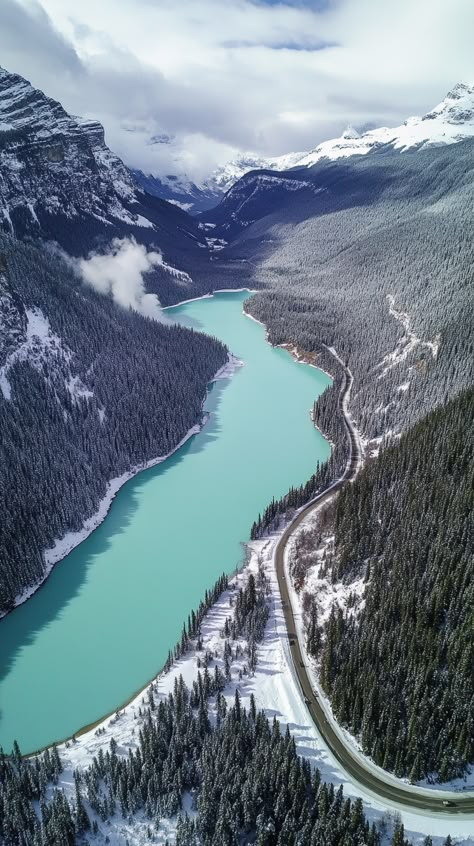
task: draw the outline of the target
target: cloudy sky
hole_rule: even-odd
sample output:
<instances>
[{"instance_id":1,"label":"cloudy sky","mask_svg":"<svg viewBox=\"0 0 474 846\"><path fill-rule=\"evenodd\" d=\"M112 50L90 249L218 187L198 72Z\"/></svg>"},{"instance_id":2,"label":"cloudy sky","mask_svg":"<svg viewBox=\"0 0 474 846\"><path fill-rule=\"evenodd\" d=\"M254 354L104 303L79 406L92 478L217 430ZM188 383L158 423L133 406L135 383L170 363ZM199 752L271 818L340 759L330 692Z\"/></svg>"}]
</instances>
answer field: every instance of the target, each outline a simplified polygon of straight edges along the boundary
<instances>
[{"instance_id":1,"label":"cloudy sky","mask_svg":"<svg viewBox=\"0 0 474 846\"><path fill-rule=\"evenodd\" d=\"M474 31L474 0L317 0L79 0L0 0L0 64L27 77L32 83L63 103L68 111L103 121L108 143L129 164L157 174L185 171L198 180L238 152L251 151L265 156L310 149L323 140L339 135L348 124L361 128L376 125L396 125L410 115L423 113L439 102L456 81L474 82L472 35Z\"/></svg>"}]
</instances>

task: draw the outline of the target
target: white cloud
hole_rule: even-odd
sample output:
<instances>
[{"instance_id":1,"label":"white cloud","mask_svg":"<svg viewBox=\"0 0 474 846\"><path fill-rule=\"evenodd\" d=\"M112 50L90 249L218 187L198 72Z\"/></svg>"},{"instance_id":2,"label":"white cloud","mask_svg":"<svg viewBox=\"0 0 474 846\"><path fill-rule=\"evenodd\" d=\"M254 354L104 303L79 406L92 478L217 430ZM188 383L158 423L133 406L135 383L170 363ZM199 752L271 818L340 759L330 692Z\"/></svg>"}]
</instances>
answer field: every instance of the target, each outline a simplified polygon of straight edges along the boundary
<instances>
[{"instance_id":1,"label":"white cloud","mask_svg":"<svg viewBox=\"0 0 474 846\"><path fill-rule=\"evenodd\" d=\"M146 247L129 238L121 239L115 238L105 253L92 253L85 259L72 260L76 271L87 285L91 286L99 293L110 296L121 307L134 310L143 315L161 321L165 321L158 298L155 294L146 293L143 276L154 267L163 265L162 255L154 251L147 251Z\"/></svg>"},{"instance_id":2,"label":"white cloud","mask_svg":"<svg viewBox=\"0 0 474 846\"><path fill-rule=\"evenodd\" d=\"M271 4L239 0L105 0L40 0L2 0L0 7L0 53L3 65L28 77L62 102L68 110L102 119L110 145L130 164L160 173L181 168L199 179L239 149L269 155L308 149L342 131L346 125L396 124L411 114L425 112L441 100L455 82L474 80L471 35L474 30L474 2L465 0L399 0L395 5L373 0L334 0ZM149 137L165 132L175 137L170 146L147 144ZM124 127L139 127L133 134Z\"/></svg>"}]
</instances>

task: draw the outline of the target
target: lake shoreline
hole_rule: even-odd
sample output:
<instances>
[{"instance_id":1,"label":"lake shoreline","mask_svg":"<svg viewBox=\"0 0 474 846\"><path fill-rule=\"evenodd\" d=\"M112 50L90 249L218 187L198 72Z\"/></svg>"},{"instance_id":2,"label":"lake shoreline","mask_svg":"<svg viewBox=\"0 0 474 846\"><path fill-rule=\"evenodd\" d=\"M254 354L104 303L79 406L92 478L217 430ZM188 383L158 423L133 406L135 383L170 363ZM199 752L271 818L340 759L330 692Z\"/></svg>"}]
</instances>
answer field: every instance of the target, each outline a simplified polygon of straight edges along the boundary
<instances>
[{"instance_id":1,"label":"lake shoreline","mask_svg":"<svg viewBox=\"0 0 474 846\"><path fill-rule=\"evenodd\" d=\"M158 651L158 655L155 655L156 663L148 661L148 673L141 675L135 671L130 673L130 687L123 682L128 674L119 673L119 676L124 676L121 683L115 683L111 685L108 695L103 695L94 698L103 700L104 708L99 707L95 711L88 707L89 714L80 714L84 709L77 707L67 708L62 718L57 721L57 725L55 727L55 721L52 722L49 716L46 720L41 720L41 726L38 726L38 731L34 726L29 728L26 724L24 732L17 732L23 739L22 745L24 748L26 756L34 755L46 748L50 748L53 744L63 743L75 737L78 738L86 734L92 737L96 728L108 722L115 724L116 720L113 715L121 712L129 703L134 701L137 696L140 697L151 681L162 675L164 662L166 657L164 650L166 645L166 641L174 642L174 637L162 639L160 647ZM266 373L268 367L268 371L273 377L274 369L280 376L280 367L286 368L286 375L284 378L288 379L288 383L292 385L288 389L287 401L284 408L294 408L293 412L286 411L284 416L285 426L296 417L300 421L308 420L308 409L312 403L313 397L322 390L329 380L322 371L321 368L314 367L313 371L320 369L319 375L312 376L308 370L306 376L300 375L292 370L290 361L297 361L296 356L292 355L291 357L283 356L284 357L269 358L267 353L263 358L264 365L261 373ZM254 377L254 366L250 367L250 363L254 364L254 354L256 359L260 363L258 347L263 339L263 332L251 332L250 327L246 330L238 330L236 335L230 334L230 336L223 335L223 339L231 350L237 350L242 358L246 361L251 352L251 357L249 357L249 374L252 373L250 384L254 390L254 383L258 385L258 390L255 399L259 400L261 385L259 381L260 374L257 370L257 378ZM225 291L220 296L216 294L215 301L221 299L221 304L215 309L210 309L207 304L202 303L196 311L198 319L202 319L202 315L209 309L211 316L210 324L203 322L203 330L212 334L211 327L215 333L214 323L220 328L221 309L223 314L227 317L227 313L235 315L230 320L229 324L232 328L232 321L241 323L242 305L247 298L247 293L249 289L239 292L232 290L228 292L235 295L228 298L231 302L226 306L223 305L227 298ZM235 369L240 366L242 362L238 361L231 354L224 367L219 369L212 381L219 379L223 379L228 378ZM297 463L297 479L306 478L306 471L307 454L305 450L300 449L301 454L299 457L301 468ZM219 454L220 459L221 450L223 456L226 450L222 450L217 446L218 453L215 452L215 442L220 443L220 439L216 439L216 433L221 428L217 428L214 432L214 426L209 422L209 427L213 426L210 438L205 438L204 444L209 440L212 447L211 453L214 455ZM242 396L238 405L234 405L231 417L233 422L235 418L235 410L238 408L243 408L242 401L243 395L247 396L248 388L239 389L235 395L236 388L234 386L232 396ZM241 518L238 522L238 534L239 538L248 537L248 529L249 525L246 519L244 526ZM129 472L126 477L119 480L122 485L134 475L149 467L149 462L145 465L143 464L136 468L132 468L134 472ZM220 478L221 464L214 459L214 464L211 463L212 473L216 474L216 478ZM271 496L274 489L274 485L270 484L266 475L262 478L267 478L266 486L266 494L265 501ZM326 451L330 450L330 445L326 443L327 447L320 446L320 441L316 441L316 446L318 456L321 450L326 456ZM314 427L304 422L301 427L306 432L310 433L315 431ZM290 475L295 472L295 467L293 458L285 472ZM211 410L211 420L214 416L214 401L209 401L206 406L206 410ZM161 479L161 471L156 474L150 474L147 478L151 480L151 484L154 484L155 477ZM13 726L11 736L14 737L14 728L18 720L12 710L12 718L11 722ZM121 512L119 508L118 517L113 519L119 519L118 530L123 532ZM269 394L270 408L272 408L276 394L270 390ZM308 441L308 447L313 451L313 441L314 435L309 434ZM299 402L300 390L306 390L305 402ZM198 492L198 499L203 493L202 485L200 482L196 489ZM51 552L52 555L56 554L59 559L60 551L56 545ZM196 457L192 459L199 462L198 466L204 466L203 459ZM313 389L313 379L316 378L316 384L321 383L320 388ZM74 561L79 564L83 557L80 551L78 556ZM23 667L27 665L23 658L20 664L20 674L23 670ZM42 725L51 727L53 730L47 732L41 729ZM178 463L181 468L181 475L185 472L182 468L187 462L182 461ZM242 384L240 379L235 381L235 385L243 384L247 385L247 377ZM87 538L86 537L75 538L77 545ZM53 648L54 654L61 652L62 646ZM199 447L192 447L191 452L195 453L197 449L200 456ZM157 464L163 457L152 460L152 464ZM242 341L243 349L240 345L240 339L241 333L246 342ZM249 520L253 519L254 509L251 514L246 516ZM222 558L222 553L218 553L222 560L232 560L228 555L226 559ZM188 434L190 436L201 427L194 429ZM275 405L279 407L281 399L275 401ZM69 552L69 548L61 550L63 554ZM102 575L98 583L104 582L104 576ZM204 549L203 545L204 535L201 539L201 548ZM190 305L190 314L194 315L194 311ZM88 526L92 534L95 527ZM101 516L102 521L105 517L105 508L104 512ZM61 577L62 582L66 579L68 575ZM299 471L300 468L305 473L304 477ZM306 440L303 438L300 444L305 444ZM114 572L111 570L111 577L115 578ZM266 349L271 349L272 345L268 344ZM186 309L182 309L185 316L187 315ZM236 426L236 430L240 433L240 427ZM16 690L12 685L8 692L9 694L11 689ZM291 481L285 484L284 491L286 488ZM268 417L268 413L263 415L263 418ZM252 433L248 432L249 437L253 437ZM198 299L204 300L208 297L202 297ZM174 633L174 622L171 627ZM182 445L178 444L174 451ZM208 450L206 449L204 454L208 455ZM66 542L70 542L70 538L66 538ZM267 403L264 403L265 408L268 408ZM86 716L86 719L81 719L81 716ZM126 644L127 649L129 642L129 638ZM299 371L304 370L304 368L298 368ZM210 396L210 382L208 396ZM227 414L229 417L229 410L227 407ZM77 650L82 653L83 648ZM204 588L207 582L200 587ZM138 541L140 544L140 536L138 536ZM72 718L79 716L78 720ZM247 373L247 367L245 367L245 373ZM291 402L288 402L288 398L291 398ZM229 406L232 407L232 399ZM67 569L65 569L64 573L68 573ZM34 677L36 677L36 671L34 671ZM96 520L99 515L95 514ZM296 421L291 423L292 427ZM71 714L67 716L70 709ZM257 457L260 459L260 452ZM206 554L209 555L209 548ZM257 406L262 404L257 402ZM276 480L278 483L278 473ZM113 533L117 533L116 528ZM310 363L306 362L301 361L301 363ZM294 384L298 387L293 388ZM207 459L206 467L209 462ZM215 550L212 554L216 555ZM178 506L180 501L178 497ZM153 599L153 605L156 605ZM15 622L15 628L18 626ZM62 738L60 741L56 738ZM285 358L287 363L284 364ZM179 618L176 616L175 621ZM220 398L220 390L218 395ZM234 385L234 380L231 381ZM248 458L248 453L245 453ZM108 491L109 495L112 492ZM177 513L176 510L172 513ZM220 513L219 508L217 513ZM101 554L104 552L101 549ZM104 583L101 587L104 588ZM134 607L139 607L139 604ZM135 678L135 683L132 682ZM263 426L262 432L265 428ZM327 440L323 438L322 441ZM269 465L271 466L273 470L273 465ZM119 694L117 697L115 693ZM247 420L247 416L244 418ZM194 607L192 604L190 607ZM116 703L122 703L119 705ZM145 670L147 669L144 665ZM20 678L21 676L16 677Z\"/></svg>"},{"instance_id":2,"label":"lake shoreline","mask_svg":"<svg viewBox=\"0 0 474 846\"><path fill-rule=\"evenodd\" d=\"M250 289L247 287L242 287L240 288L235 288L217 289L209 293L196 297L183 300L167 306L162 307L162 311L165 311L180 307L184 305L206 299L213 298L215 294L226 293L240 293L246 291L250 294L257 293L258 289Z\"/></svg>"},{"instance_id":3,"label":"lake shoreline","mask_svg":"<svg viewBox=\"0 0 474 846\"><path fill-rule=\"evenodd\" d=\"M74 743L75 739L80 738L99 727L116 714L120 713L133 704L137 704L140 697L161 678L169 672L164 664L156 673L130 695L118 706L94 720L84 725L69 736L53 742L32 752L28 752L24 757L29 758L34 757L55 746L59 746L69 743ZM284 349L296 363L303 364L318 369L334 381L334 377L322 368L298 355L298 348L287 344L282 344L275 347L268 341L266 325L242 309L242 314L259 324L265 329L265 340L271 347ZM218 371L210 384L221 379L229 378L244 363L230 353L228 362ZM332 453L334 445L313 421L310 409L310 418L313 426L329 445ZM179 449L194 432L191 429L185 439L176 447L174 451L164 458L155 460L155 464L160 463ZM209 298L214 295L206 295L192 300L192 302ZM200 432L209 418L208 414L196 433ZM213 292L216 293L232 293L234 289ZM242 573L249 566L248 561L239 572ZM241 287L240 292L250 290ZM211 607L207 613L211 612L214 606ZM138 469L134 475L142 471ZM215 604L220 602L220 597ZM185 301L182 305L190 301Z\"/></svg>"},{"instance_id":4,"label":"lake shoreline","mask_svg":"<svg viewBox=\"0 0 474 846\"><path fill-rule=\"evenodd\" d=\"M142 464L135 465L119 476L115 477L108 481L106 493L100 501L96 512L84 521L82 528L74 532L69 532L61 538L56 540L53 546L43 551L46 567L43 577L36 583L17 596L13 607L7 611L0 614L0 622L31 598L43 587L55 566L65 558L94 532L103 523L109 512L116 495L125 484L142 472L158 465L170 458L184 446L190 438L201 432L209 419L209 415L204 414L200 422L193 425L181 440L168 454L150 459ZM229 352L227 362L222 365L207 385L210 385L217 381L231 377L237 368L244 364ZM208 396L208 389L202 402L203 408Z\"/></svg>"},{"instance_id":5,"label":"lake shoreline","mask_svg":"<svg viewBox=\"0 0 474 846\"><path fill-rule=\"evenodd\" d=\"M317 353L311 353L300 350L297 345L293 345L288 342L284 342L277 345L272 345L268 338L268 329L266 324L255 317L244 309L242 309L242 314L262 326L265 330L265 341L271 346L278 349L283 349L287 351L296 363L303 364L314 368L322 372L334 382L335 376L330 373L311 359L310 356L316 357ZM316 425L315 427L320 431ZM245 290L249 289L241 289Z\"/></svg>"}]
</instances>

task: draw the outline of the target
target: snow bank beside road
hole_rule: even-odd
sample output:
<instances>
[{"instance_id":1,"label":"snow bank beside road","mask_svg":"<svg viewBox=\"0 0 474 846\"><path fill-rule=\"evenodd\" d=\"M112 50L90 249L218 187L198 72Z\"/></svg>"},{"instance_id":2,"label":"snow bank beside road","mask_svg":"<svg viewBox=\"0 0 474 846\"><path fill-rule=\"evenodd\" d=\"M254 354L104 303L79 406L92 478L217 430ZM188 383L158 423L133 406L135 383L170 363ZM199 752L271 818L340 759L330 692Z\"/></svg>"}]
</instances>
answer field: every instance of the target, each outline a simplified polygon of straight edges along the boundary
<instances>
[{"instance_id":1,"label":"snow bank beside road","mask_svg":"<svg viewBox=\"0 0 474 846\"><path fill-rule=\"evenodd\" d=\"M273 554L278 535L250 543L251 557L248 567L256 574L260 557L270 583L270 615L263 642L258 646L258 662L255 676L239 676L246 660L246 655L232 662L232 678L223 693L231 704L237 687L244 706L249 707L251 692L255 696L257 707L264 709L270 719L275 715L284 730L287 724L295 739L298 751L320 769L323 779L338 786L342 783L345 793L352 797L363 796L367 818L389 832L398 810L404 823L406 836L416 845L421 844L425 835L431 834L434 846L440 846L449 832L456 840L456 846L474 846L474 821L452 816L414 814L396 806L388 807L350 782L328 751L309 715L293 673L288 641L273 560ZM198 654L192 649L166 673L162 673L116 716L106 718L98 727L77 738L77 742L58 748L66 768L60 778L60 785L69 796L74 790L73 769L87 767L101 748L107 747L113 736L118 745L118 754L127 754L129 748L136 749L140 723L139 708L147 705L150 689L156 702L173 691L174 681L181 675L188 686L197 678L198 660L208 650L214 654L213 663L223 669L224 639L221 635L226 616L231 615L230 601L239 584L247 575L244 569L208 613L202 624L202 649ZM117 814L106 829L112 846L122 845L124 837L128 838L130 846L138 846L146 841L146 826L150 822L139 816L131 822L123 819ZM163 821L155 842L163 844L166 838L173 838L176 820Z\"/></svg>"}]
</instances>

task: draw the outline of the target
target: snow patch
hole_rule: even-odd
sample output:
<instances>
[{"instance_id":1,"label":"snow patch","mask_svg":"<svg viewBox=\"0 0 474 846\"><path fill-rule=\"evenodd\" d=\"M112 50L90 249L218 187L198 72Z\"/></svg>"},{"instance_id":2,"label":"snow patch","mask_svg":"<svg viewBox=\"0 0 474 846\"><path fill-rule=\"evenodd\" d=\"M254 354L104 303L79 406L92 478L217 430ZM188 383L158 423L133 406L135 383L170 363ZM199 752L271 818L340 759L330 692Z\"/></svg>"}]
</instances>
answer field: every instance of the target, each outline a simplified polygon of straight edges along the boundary
<instances>
[{"instance_id":1,"label":"snow patch","mask_svg":"<svg viewBox=\"0 0 474 846\"><path fill-rule=\"evenodd\" d=\"M145 228L155 228L153 223L147 218L139 214L138 213L135 223L135 225Z\"/></svg>"},{"instance_id":2,"label":"snow patch","mask_svg":"<svg viewBox=\"0 0 474 846\"><path fill-rule=\"evenodd\" d=\"M65 381L65 385L71 396L74 401L81 399L86 399L94 396L93 392L84 385L78 376L70 376Z\"/></svg>"},{"instance_id":3,"label":"snow patch","mask_svg":"<svg viewBox=\"0 0 474 846\"><path fill-rule=\"evenodd\" d=\"M175 199L169 199L166 201L173 205L180 208L182 210L188 212L193 208L194 204L195 203L189 202L185 202L179 201Z\"/></svg>"},{"instance_id":4,"label":"snow patch","mask_svg":"<svg viewBox=\"0 0 474 846\"><path fill-rule=\"evenodd\" d=\"M429 350L434 360L436 360L440 344L440 338L439 334L433 341L423 341L410 329L411 321L410 315L406 312L395 310L395 297L390 294L386 296L389 303L389 312L401 325L404 331L395 348L392 352L387 354L377 366L379 368L383 368L382 372L378 375L378 379L382 379L392 368L406 360L409 355L419 346ZM407 390L401 386L398 390Z\"/></svg>"},{"instance_id":5,"label":"snow patch","mask_svg":"<svg viewBox=\"0 0 474 846\"><path fill-rule=\"evenodd\" d=\"M211 251L218 251L224 249L228 242L223 239L219 238L206 237L206 241L208 246Z\"/></svg>"},{"instance_id":6,"label":"snow patch","mask_svg":"<svg viewBox=\"0 0 474 846\"><path fill-rule=\"evenodd\" d=\"M364 594L366 585L364 579L360 578L349 583L331 581L331 577L324 572L330 565L330 560L334 554L334 535L323 537L315 548L319 519L319 512L312 512L293 534L286 550L286 562L287 578L291 577L293 586L297 582L296 596L300 607L306 594L312 597L317 610L318 625L324 625L329 618L333 608L338 608L352 615L358 615L365 605ZM333 498L327 501L326 507L335 500Z\"/></svg>"},{"instance_id":7,"label":"snow patch","mask_svg":"<svg viewBox=\"0 0 474 846\"><path fill-rule=\"evenodd\" d=\"M15 232L14 233L14 228L9 211L9 209L5 206L2 211L3 211L4 220L8 223L10 230L10 234L14 236Z\"/></svg>"},{"instance_id":8,"label":"snow patch","mask_svg":"<svg viewBox=\"0 0 474 846\"><path fill-rule=\"evenodd\" d=\"M236 357L231 353L229 351L228 357L228 361L220 369L215 375L212 381L213 382L226 379L231 377L238 369L244 365L244 362Z\"/></svg>"},{"instance_id":9,"label":"snow patch","mask_svg":"<svg viewBox=\"0 0 474 846\"><path fill-rule=\"evenodd\" d=\"M39 308L26 309L27 326L25 339L7 358L4 365L0 369L0 388L5 399L11 401L11 387L8 377L8 373L15 364L21 361L27 361L29 365L42 373L44 361L53 358L60 359L64 364L69 365L73 354L62 342L61 338L52 332L48 320Z\"/></svg>"},{"instance_id":10,"label":"snow patch","mask_svg":"<svg viewBox=\"0 0 474 846\"><path fill-rule=\"evenodd\" d=\"M40 222L36 214L33 203L29 202L28 201L27 206L34 221L38 226L40 226Z\"/></svg>"}]
</instances>

